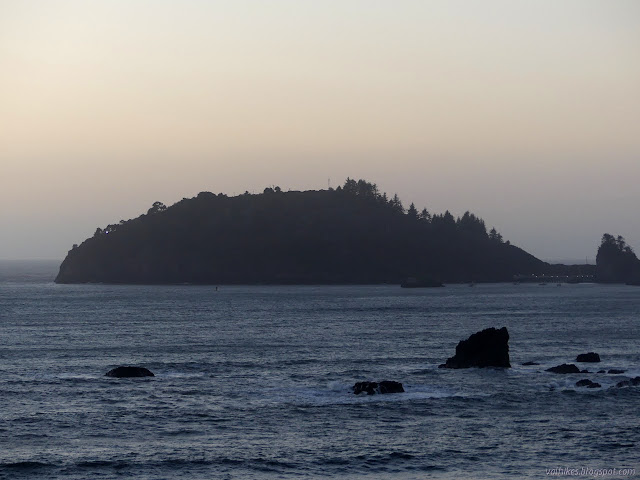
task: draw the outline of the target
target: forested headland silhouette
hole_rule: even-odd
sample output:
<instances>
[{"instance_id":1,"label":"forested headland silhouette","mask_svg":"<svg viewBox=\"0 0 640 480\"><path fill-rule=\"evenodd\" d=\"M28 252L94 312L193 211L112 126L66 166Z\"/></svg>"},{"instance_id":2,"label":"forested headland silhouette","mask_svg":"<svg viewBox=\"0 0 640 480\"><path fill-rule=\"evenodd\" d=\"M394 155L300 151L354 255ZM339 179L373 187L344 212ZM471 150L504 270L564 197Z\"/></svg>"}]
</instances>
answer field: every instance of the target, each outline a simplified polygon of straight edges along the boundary
<instances>
[{"instance_id":1,"label":"forested headland silhouette","mask_svg":"<svg viewBox=\"0 0 640 480\"><path fill-rule=\"evenodd\" d=\"M640 285L640 260L638 259L631 246L627 245L625 238L619 235L617 237L606 232L602 238L598 251L596 259L596 281L603 283L627 283L635 285Z\"/></svg>"},{"instance_id":2,"label":"forested headland silhouette","mask_svg":"<svg viewBox=\"0 0 640 480\"><path fill-rule=\"evenodd\" d=\"M203 192L192 198L184 199L169 207L156 201L145 215L97 229L94 236L73 247L61 265L56 283L83 283L90 282L148 284L186 283L207 284L345 284L400 283L408 277L434 279L444 282L465 282L510 281L515 274L536 274L544 272L548 265L502 238L495 228L488 230L484 221L470 212L456 218L449 212L434 215L425 208L419 210L412 204L406 209L396 194L390 198L372 183L362 180L347 179L343 186L333 189L314 191L283 191L277 187L266 188L263 193L232 196Z\"/></svg>"}]
</instances>

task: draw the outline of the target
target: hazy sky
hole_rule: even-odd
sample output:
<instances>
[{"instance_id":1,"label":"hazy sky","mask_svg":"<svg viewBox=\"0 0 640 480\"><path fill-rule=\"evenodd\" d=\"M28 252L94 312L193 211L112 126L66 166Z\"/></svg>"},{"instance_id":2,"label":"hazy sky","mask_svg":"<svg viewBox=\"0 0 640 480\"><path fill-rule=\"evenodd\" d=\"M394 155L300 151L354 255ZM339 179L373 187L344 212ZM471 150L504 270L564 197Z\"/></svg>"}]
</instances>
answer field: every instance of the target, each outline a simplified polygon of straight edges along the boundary
<instances>
[{"instance_id":1,"label":"hazy sky","mask_svg":"<svg viewBox=\"0 0 640 480\"><path fill-rule=\"evenodd\" d=\"M347 176L373 181L383 190L435 212L472 210L514 243L542 259L594 259L601 233L621 234L640 251L640 2L635 0L317 1L94 0L62 1L0 0L0 258L62 258L73 243L80 243L98 227L140 215L156 200L169 204L204 190L232 194L279 184L284 190L320 189L341 184Z\"/></svg>"}]
</instances>

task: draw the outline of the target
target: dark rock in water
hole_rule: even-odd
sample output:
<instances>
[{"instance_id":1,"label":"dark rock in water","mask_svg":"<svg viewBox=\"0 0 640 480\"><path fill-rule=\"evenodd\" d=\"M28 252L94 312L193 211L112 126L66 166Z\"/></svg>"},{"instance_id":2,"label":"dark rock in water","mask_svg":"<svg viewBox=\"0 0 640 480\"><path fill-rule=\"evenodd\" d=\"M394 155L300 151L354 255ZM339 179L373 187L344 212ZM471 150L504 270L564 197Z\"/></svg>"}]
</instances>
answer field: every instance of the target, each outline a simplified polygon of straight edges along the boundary
<instances>
[{"instance_id":1,"label":"dark rock in water","mask_svg":"<svg viewBox=\"0 0 640 480\"><path fill-rule=\"evenodd\" d=\"M455 356L447 359L446 363L439 366L441 368L452 368L454 369L476 367L495 367L510 368L509 349L508 345L509 335L506 327L502 327L501 329L489 328L473 334L466 340L460 341L456 347L456 352Z\"/></svg>"},{"instance_id":2,"label":"dark rock in water","mask_svg":"<svg viewBox=\"0 0 640 480\"><path fill-rule=\"evenodd\" d=\"M541 365L538 363L533 361L530 361L522 363L523 366L534 366Z\"/></svg>"},{"instance_id":3,"label":"dark rock in water","mask_svg":"<svg viewBox=\"0 0 640 480\"><path fill-rule=\"evenodd\" d=\"M602 386L598 383L592 381L588 379L583 379L578 381L575 385L578 387L596 388L600 388Z\"/></svg>"},{"instance_id":4,"label":"dark rock in water","mask_svg":"<svg viewBox=\"0 0 640 480\"><path fill-rule=\"evenodd\" d=\"M609 369L607 373L610 374L623 374L625 371L626 370L618 369Z\"/></svg>"},{"instance_id":5,"label":"dark rock in water","mask_svg":"<svg viewBox=\"0 0 640 480\"><path fill-rule=\"evenodd\" d=\"M104 375L117 378L138 377L151 377L155 375L149 370L143 367L125 366L120 366L111 370Z\"/></svg>"},{"instance_id":6,"label":"dark rock in water","mask_svg":"<svg viewBox=\"0 0 640 480\"><path fill-rule=\"evenodd\" d=\"M400 393L405 392L402 383L393 381L383 381L379 382L358 382L353 386L353 394L367 393L367 395L393 393Z\"/></svg>"},{"instance_id":7,"label":"dark rock in water","mask_svg":"<svg viewBox=\"0 0 640 480\"><path fill-rule=\"evenodd\" d=\"M607 373L606 370L602 369L597 372L598 374L602 374Z\"/></svg>"},{"instance_id":8,"label":"dark rock in water","mask_svg":"<svg viewBox=\"0 0 640 480\"><path fill-rule=\"evenodd\" d=\"M582 373L578 367L573 364L563 364L558 366L552 367L546 370L546 371L554 373L563 374Z\"/></svg>"},{"instance_id":9,"label":"dark rock in water","mask_svg":"<svg viewBox=\"0 0 640 480\"><path fill-rule=\"evenodd\" d=\"M586 369L584 369L579 372L581 373L591 373Z\"/></svg>"},{"instance_id":10,"label":"dark rock in water","mask_svg":"<svg viewBox=\"0 0 640 480\"><path fill-rule=\"evenodd\" d=\"M576 362L580 362L587 363L585 362L594 363L600 362L600 358L598 354L594 352L590 352L588 353L577 355Z\"/></svg>"},{"instance_id":11,"label":"dark rock in water","mask_svg":"<svg viewBox=\"0 0 640 480\"><path fill-rule=\"evenodd\" d=\"M634 386L640 386L640 376L634 378L629 380L625 380L617 383L616 386L618 388Z\"/></svg>"}]
</instances>

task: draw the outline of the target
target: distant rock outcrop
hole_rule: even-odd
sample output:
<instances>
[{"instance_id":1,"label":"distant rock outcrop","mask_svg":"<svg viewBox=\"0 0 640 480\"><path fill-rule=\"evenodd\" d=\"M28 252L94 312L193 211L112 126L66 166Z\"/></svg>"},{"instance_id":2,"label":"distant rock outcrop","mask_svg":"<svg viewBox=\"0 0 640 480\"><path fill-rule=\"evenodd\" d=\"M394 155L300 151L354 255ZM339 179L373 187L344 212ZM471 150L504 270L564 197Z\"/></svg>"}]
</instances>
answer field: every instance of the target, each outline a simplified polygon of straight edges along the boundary
<instances>
[{"instance_id":1,"label":"distant rock outcrop","mask_svg":"<svg viewBox=\"0 0 640 480\"><path fill-rule=\"evenodd\" d=\"M546 371L559 374L566 374L581 373L581 371L576 365L572 364L563 364L547 369Z\"/></svg>"},{"instance_id":2,"label":"distant rock outcrop","mask_svg":"<svg viewBox=\"0 0 640 480\"><path fill-rule=\"evenodd\" d=\"M402 383L393 381L369 382L357 382L352 388L354 394L366 393L368 395L394 393L401 393L405 392Z\"/></svg>"},{"instance_id":3,"label":"distant rock outcrop","mask_svg":"<svg viewBox=\"0 0 640 480\"><path fill-rule=\"evenodd\" d=\"M616 375L625 373L625 370L619 369L610 369L606 372L609 374L611 374Z\"/></svg>"},{"instance_id":4,"label":"distant rock outcrop","mask_svg":"<svg viewBox=\"0 0 640 480\"><path fill-rule=\"evenodd\" d=\"M538 362L532 361L528 361L521 364L524 366L534 366L541 365Z\"/></svg>"},{"instance_id":5,"label":"distant rock outcrop","mask_svg":"<svg viewBox=\"0 0 640 480\"><path fill-rule=\"evenodd\" d=\"M575 385L578 387L596 388L600 388L602 386L598 383L592 381L588 379L583 379L578 381Z\"/></svg>"},{"instance_id":6,"label":"distant rock outcrop","mask_svg":"<svg viewBox=\"0 0 640 480\"><path fill-rule=\"evenodd\" d=\"M592 352L583 354L579 354L576 359L576 362L589 363L596 363L601 361L600 358L599 354Z\"/></svg>"},{"instance_id":7,"label":"distant rock outcrop","mask_svg":"<svg viewBox=\"0 0 640 480\"><path fill-rule=\"evenodd\" d=\"M626 242L622 236L616 236L606 233L602 237L601 244L596 255L596 279L598 282L611 283L625 283L635 285L640 285L640 262L633 250Z\"/></svg>"},{"instance_id":8,"label":"distant rock outcrop","mask_svg":"<svg viewBox=\"0 0 640 480\"><path fill-rule=\"evenodd\" d=\"M440 368L450 368L454 369L476 367L493 367L510 368L509 349L508 344L509 336L506 326L499 329L493 328L488 328L471 335L467 340L460 341L456 347L456 354L448 359L445 364L440 365Z\"/></svg>"},{"instance_id":9,"label":"distant rock outcrop","mask_svg":"<svg viewBox=\"0 0 640 480\"><path fill-rule=\"evenodd\" d=\"M127 366L120 366L111 370L104 375L116 378L141 377L153 377L154 375L151 371L143 367Z\"/></svg>"}]
</instances>

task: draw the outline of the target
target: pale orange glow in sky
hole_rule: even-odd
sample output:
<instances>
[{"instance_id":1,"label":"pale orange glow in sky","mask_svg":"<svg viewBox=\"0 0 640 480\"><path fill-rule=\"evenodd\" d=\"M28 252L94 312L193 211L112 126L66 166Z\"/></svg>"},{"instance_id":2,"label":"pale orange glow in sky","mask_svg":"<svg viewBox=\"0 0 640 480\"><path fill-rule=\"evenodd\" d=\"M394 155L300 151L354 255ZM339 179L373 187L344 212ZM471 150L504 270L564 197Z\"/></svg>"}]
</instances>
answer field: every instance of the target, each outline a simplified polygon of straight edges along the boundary
<instances>
[{"instance_id":1,"label":"pale orange glow in sky","mask_svg":"<svg viewBox=\"0 0 640 480\"><path fill-rule=\"evenodd\" d=\"M317 189L342 183L346 177L365 178L390 193L433 211L476 212L514 243L543 259L594 259L600 236L606 231L623 235L640 250L640 225L636 211L640 198L640 4L634 0L593 1L589 0L383 1L370 0L306 2L294 1L112 0L108 1L0 0L0 258L62 258L73 243L80 243L98 227L142 214L156 199L169 204L204 190L233 194L277 184L284 189Z\"/></svg>"}]
</instances>

